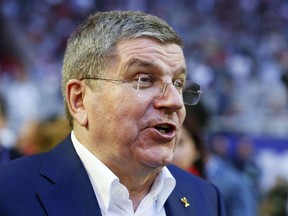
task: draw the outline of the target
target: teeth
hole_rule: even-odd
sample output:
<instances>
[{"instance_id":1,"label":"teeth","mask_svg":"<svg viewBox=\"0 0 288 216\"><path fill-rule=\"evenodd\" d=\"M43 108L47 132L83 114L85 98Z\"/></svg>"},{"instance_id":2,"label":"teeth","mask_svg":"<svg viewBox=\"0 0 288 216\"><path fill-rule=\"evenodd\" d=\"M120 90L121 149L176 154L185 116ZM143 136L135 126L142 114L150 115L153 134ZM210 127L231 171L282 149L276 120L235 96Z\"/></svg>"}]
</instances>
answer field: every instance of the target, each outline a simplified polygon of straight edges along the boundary
<instances>
[{"instance_id":1,"label":"teeth","mask_svg":"<svg viewBox=\"0 0 288 216\"><path fill-rule=\"evenodd\" d=\"M159 132L165 134L163 133L167 133L168 132L164 129L158 129Z\"/></svg>"}]
</instances>

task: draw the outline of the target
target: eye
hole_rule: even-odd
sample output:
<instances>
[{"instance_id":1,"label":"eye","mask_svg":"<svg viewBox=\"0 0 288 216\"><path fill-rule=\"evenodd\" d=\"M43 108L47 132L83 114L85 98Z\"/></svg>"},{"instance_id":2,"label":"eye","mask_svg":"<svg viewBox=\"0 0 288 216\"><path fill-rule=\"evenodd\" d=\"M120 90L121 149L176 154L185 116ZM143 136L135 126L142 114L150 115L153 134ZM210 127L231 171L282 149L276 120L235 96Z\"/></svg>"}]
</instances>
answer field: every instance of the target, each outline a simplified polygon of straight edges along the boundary
<instances>
[{"instance_id":1,"label":"eye","mask_svg":"<svg viewBox=\"0 0 288 216\"><path fill-rule=\"evenodd\" d=\"M137 83L139 86L139 88L148 88L152 86L155 81L155 77L151 75L143 75L139 77L137 81Z\"/></svg>"},{"instance_id":2,"label":"eye","mask_svg":"<svg viewBox=\"0 0 288 216\"><path fill-rule=\"evenodd\" d=\"M177 80L173 81L173 86L174 84L175 88L179 89L183 89L185 84L185 81L182 79L175 79Z\"/></svg>"}]
</instances>

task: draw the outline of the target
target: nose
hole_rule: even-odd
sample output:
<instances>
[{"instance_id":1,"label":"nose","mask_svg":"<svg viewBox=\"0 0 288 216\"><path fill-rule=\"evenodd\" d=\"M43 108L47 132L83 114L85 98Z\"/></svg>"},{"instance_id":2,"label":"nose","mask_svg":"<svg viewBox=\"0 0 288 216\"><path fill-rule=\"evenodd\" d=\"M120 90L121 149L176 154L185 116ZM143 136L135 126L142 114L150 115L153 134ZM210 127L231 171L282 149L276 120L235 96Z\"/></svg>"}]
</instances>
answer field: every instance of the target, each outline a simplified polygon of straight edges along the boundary
<instances>
[{"instance_id":1,"label":"nose","mask_svg":"<svg viewBox=\"0 0 288 216\"><path fill-rule=\"evenodd\" d=\"M155 102L155 106L159 108L165 108L170 109L174 111L176 111L180 109L184 106L182 94L176 89L172 82L164 82L163 87L162 89L161 87L161 96Z\"/></svg>"}]
</instances>

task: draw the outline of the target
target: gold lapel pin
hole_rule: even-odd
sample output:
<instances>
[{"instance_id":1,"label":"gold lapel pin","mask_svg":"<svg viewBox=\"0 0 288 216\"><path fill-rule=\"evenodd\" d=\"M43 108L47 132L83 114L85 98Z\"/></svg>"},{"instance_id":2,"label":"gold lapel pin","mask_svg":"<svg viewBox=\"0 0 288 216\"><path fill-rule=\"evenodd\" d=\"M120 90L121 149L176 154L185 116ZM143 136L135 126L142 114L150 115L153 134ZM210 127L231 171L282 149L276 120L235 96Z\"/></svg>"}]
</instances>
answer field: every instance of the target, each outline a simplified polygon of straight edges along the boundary
<instances>
[{"instance_id":1,"label":"gold lapel pin","mask_svg":"<svg viewBox=\"0 0 288 216\"><path fill-rule=\"evenodd\" d=\"M181 202L183 203L185 208L189 207L190 205L188 202L187 198L186 197L182 197L184 198L181 198Z\"/></svg>"}]
</instances>

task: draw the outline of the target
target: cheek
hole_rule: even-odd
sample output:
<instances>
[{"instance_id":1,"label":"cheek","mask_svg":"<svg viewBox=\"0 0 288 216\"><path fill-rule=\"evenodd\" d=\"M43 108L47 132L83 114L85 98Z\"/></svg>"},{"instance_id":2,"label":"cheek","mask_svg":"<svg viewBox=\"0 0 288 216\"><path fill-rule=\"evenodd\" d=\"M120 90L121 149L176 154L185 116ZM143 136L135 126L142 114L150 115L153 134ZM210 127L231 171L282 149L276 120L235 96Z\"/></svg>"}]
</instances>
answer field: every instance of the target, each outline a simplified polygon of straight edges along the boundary
<instances>
[{"instance_id":1,"label":"cheek","mask_svg":"<svg viewBox=\"0 0 288 216\"><path fill-rule=\"evenodd\" d=\"M141 119L145 113L143 105L138 103L131 97L127 96L125 97L119 98L111 103L107 104L103 107L101 112L103 124L103 127L107 127L104 125L109 125L111 134L117 138L114 139L121 139L122 136L125 139L130 136L132 140L133 139L138 129L141 122Z\"/></svg>"},{"instance_id":2,"label":"cheek","mask_svg":"<svg viewBox=\"0 0 288 216\"><path fill-rule=\"evenodd\" d=\"M143 115L143 105L139 103L131 97L129 97L128 95L120 100L119 100L111 106L111 110L115 119L119 122L119 121L123 124L128 124L135 121L139 121L139 120Z\"/></svg>"}]
</instances>

